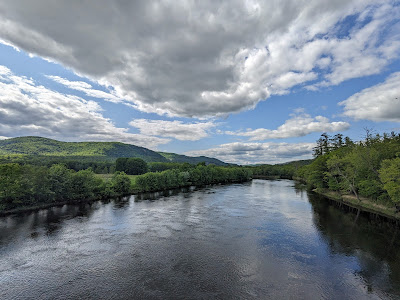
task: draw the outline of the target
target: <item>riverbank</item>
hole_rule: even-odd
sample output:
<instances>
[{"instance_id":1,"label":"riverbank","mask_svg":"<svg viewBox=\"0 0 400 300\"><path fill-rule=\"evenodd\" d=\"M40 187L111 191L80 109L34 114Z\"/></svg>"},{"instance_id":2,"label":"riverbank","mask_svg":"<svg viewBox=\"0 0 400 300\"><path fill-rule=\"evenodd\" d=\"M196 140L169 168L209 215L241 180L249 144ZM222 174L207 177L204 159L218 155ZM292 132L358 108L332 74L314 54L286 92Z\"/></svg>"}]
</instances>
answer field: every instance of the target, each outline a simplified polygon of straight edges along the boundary
<instances>
[{"instance_id":1,"label":"riverbank","mask_svg":"<svg viewBox=\"0 0 400 300\"><path fill-rule=\"evenodd\" d=\"M110 199L115 198L119 198L134 195L130 193L128 194L122 194L114 197L106 198L103 197L91 198L75 200L68 200L57 202L49 203L45 203L28 206L23 206L7 210L4 210L0 211L0 217L2 217L14 214L18 214L22 213L33 212L48 208L61 206L69 204L74 204L89 203L97 201Z\"/></svg>"},{"instance_id":2,"label":"riverbank","mask_svg":"<svg viewBox=\"0 0 400 300\"><path fill-rule=\"evenodd\" d=\"M356 299L375 298L396 298L400 293L400 241L395 227L370 221L361 214L354 226L355 215L336 208L326 199L320 199L317 194L301 193L292 180L255 180L242 184L215 185L188 192L162 193L145 197L136 197L51 208L35 213L16 215L0 221L1 246L0 265L1 272L0 299L28 298L37 299L44 298L99 299L118 297L124 299L135 297L143 299L164 298L207 299L217 298L226 299L283 299L287 298L314 299L326 298L341 299L348 295Z\"/></svg>"},{"instance_id":3,"label":"riverbank","mask_svg":"<svg viewBox=\"0 0 400 300\"><path fill-rule=\"evenodd\" d=\"M253 175L252 179L261 179L272 180L281 179L280 176L263 175L262 175Z\"/></svg>"},{"instance_id":4,"label":"riverbank","mask_svg":"<svg viewBox=\"0 0 400 300\"><path fill-rule=\"evenodd\" d=\"M38 204L37 205L17 207L17 208L6 210L0 210L0 217L8 216L10 215L37 211L48 208L61 206L69 204L74 204L89 203L102 200L132 196L136 196L149 193L165 192L167 189L159 189L161 190L147 191L134 191L131 193L120 195L113 197L107 198L101 197L95 198L74 200L70 200L58 202ZM197 186L190 184L171 189L172 190L192 187L196 188L200 188L210 186L208 185L203 185ZM219 185L240 183L244 181L233 181L228 183L215 183L210 185Z\"/></svg>"},{"instance_id":5,"label":"riverbank","mask_svg":"<svg viewBox=\"0 0 400 300\"><path fill-rule=\"evenodd\" d=\"M323 196L340 204L341 205L345 205L351 208L360 209L358 210L380 216L395 221L400 221L400 213L396 213L396 208L389 208L376 203L372 200L367 198L361 197L361 202L358 201L354 195L341 195L336 192L325 190L314 189L313 192ZM39 204L31 206L25 206L7 210L0 211L0 217L15 214L37 211L43 209L71 204L87 203L106 199L100 196L99 198L81 199L50 203ZM280 178L277 176L253 176L253 179L275 180ZM128 194L118 196L118 197L138 195L145 193L145 192L135 191ZM163 190L151 191L152 192L162 192L166 189L161 189ZM200 188L205 185L195 186L195 187ZM216 183L212 185L218 185L222 183ZM227 184L235 183L234 181Z\"/></svg>"},{"instance_id":6,"label":"riverbank","mask_svg":"<svg viewBox=\"0 0 400 300\"><path fill-rule=\"evenodd\" d=\"M245 168L239 167L223 167L199 165L192 166L186 170L176 169L170 169L160 172L150 172L140 175L134 176L119 172L108 175L98 176L90 169L78 171L71 170L63 165L54 165L50 167L40 167L28 165L5 164L0 166L0 215L10 214L30 210L35 210L50 207L68 201L72 202L104 199L145 192L154 192L179 188L192 185L199 186L211 184L242 182L251 180L251 172Z\"/></svg>"},{"instance_id":7,"label":"riverbank","mask_svg":"<svg viewBox=\"0 0 400 300\"><path fill-rule=\"evenodd\" d=\"M62 206L68 204L86 203L88 202L102 200L100 199L83 199L85 200L75 201L65 201L53 203L37 204L39 205L30 206L26 206L15 208L13 209L0 211L0 217L8 216L9 215L22 213L38 211L38 210L45 209L53 207Z\"/></svg>"},{"instance_id":8,"label":"riverbank","mask_svg":"<svg viewBox=\"0 0 400 300\"><path fill-rule=\"evenodd\" d=\"M359 209L361 211L377 215L397 222L400 221L400 213L396 213L396 209L387 207L376 203L376 202L371 199L360 197L361 201L360 203L355 196L347 194L343 195L337 193L337 192L326 190L315 189L312 191L338 203L342 205L345 205L351 208Z\"/></svg>"}]
</instances>

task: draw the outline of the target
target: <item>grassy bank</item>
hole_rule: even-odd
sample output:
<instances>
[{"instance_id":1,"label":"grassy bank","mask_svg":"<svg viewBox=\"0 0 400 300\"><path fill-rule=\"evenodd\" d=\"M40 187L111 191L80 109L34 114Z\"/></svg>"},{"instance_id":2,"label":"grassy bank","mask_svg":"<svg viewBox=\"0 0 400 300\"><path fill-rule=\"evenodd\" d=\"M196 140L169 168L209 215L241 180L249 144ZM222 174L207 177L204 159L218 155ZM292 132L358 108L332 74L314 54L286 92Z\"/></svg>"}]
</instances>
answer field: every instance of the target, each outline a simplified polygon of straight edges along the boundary
<instances>
[{"instance_id":1,"label":"grassy bank","mask_svg":"<svg viewBox=\"0 0 400 300\"><path fill-rule=\"evenodd\" d=\"M378 215L387 218L398 221L400 220L400 213L396 213L396 209L394 207L390 207L380 204L376 203L373 199L369 199L364 197L360 197L361 201L358 200L354 195L346 194L342 195L337 192L328 190L320 189L314 189L313 192L317 193L325 197L348 206L359 209L362 211Z\"/></svg>"}]
</instances>

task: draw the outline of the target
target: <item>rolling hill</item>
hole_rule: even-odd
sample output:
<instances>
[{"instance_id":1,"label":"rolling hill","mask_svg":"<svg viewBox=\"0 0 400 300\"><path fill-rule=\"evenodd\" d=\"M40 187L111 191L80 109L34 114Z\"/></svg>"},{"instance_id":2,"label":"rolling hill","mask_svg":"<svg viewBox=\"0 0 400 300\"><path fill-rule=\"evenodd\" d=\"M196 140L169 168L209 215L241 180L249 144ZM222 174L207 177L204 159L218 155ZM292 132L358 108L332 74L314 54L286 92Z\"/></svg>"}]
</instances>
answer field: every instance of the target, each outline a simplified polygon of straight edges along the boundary
<instances>
[{"instance_id":1,"label":"rolling hill","mask_svg":"<svg viewBox=\"0 0 400 300\"><path fill-rule=\"evenodd\" d=\"M225 163L214 158L202 157L192 157L171 153L159 153L143 147L117 142L64 142L42 137L30 136L13 138L4 140L0 140L0 156L16 155L21 156L39 156L54 157L79 159L80 156L86 160L91 158L98 160L105 160L110 161L120 157L137 157L149 162L187 162L193 164L200 162L213 163L217 165L226 165Z\"/></svg>"},{"instance_id":2,"label":"rolling hill","mask_svg":"<svg viewBox=\"0 0 400 300\"><path fill-rule=\"evenodd\" d=\"M204 162L207 164L212 164L220 166L224 166L229 164L215 158L205 157L207 156L191 157L189 156L172 153L162 152L157 152L171 162L186 163L196 164L199 163Z\"/></svg>"}]
</instances>

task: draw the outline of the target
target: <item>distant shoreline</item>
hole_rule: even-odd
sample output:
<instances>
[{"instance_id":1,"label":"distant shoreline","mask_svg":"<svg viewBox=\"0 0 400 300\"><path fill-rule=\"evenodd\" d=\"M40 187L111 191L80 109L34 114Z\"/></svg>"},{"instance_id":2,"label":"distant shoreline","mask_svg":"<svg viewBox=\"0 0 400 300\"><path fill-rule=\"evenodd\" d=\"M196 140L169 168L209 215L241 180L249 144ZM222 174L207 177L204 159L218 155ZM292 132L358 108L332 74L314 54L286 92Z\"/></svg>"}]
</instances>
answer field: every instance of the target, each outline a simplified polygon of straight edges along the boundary
<instances>
[{"instance_id":1,"label":"distant shoreline","mask_svg":"<svg viewBox=\"0 0 400 300\"><path fill-rule=\"evenodd\" d=\"M4 217L15 214L20 214L30 212L35 212L44 209L71 204L76 204L89 203L97 201L112 199L145 194L149 193L153 193L164 192L168 190L162 189L162 190L153 191L145 192L135 192L118 196L106 198L99 197L99 198L84 199L76 200L69 200L58 202L39 204L31 206L25 206L12 209L8 210L4 210L0 211L0 217ZM210 185L193 186L195 185L189 185L173 189L168 189L171 190L175 190L179 189L192 187L199 188L205 187ZM244 182L230 182L228 183L217 183L211 184L212 186L217 185L231 184L240 183Z\"/></svg>"},{"instance_id":2,"label":"distant shoreline","mask_svg":"<svg viewBox=\"0 0 400 300\"><path fill-rule=\"evenodd\" d=\"M337 203L340 207L344 205L350 208L382 217L400 224L400 213L396 213L395 208L390 208L375 204L372 200L363 197L360 203L353 195L339 195L332 191L326 190L322 191L315 188L312 192L317 194ZM21 207L9 210L0 211L0 217L3 217L11 215L38 211L44 209L71 204L76 204L94 202L106 199L100 197L95 199L89 199L73 200L51 203L42 204L31 206ZM273 180L282 179L287 179L276 176L253 176L253 179ZM107 199L145 194L138 192L128 194L116 197L106 198ZM160 190L158 191L152 191L151 193L166 191L164 190ZM204 187L202 186L194 186L197 188ZM291 179L295 182L299 180ZM212 184L216 186L220 184ZM228 184L235 183L233 182Z\"/></svg>"}]
</instances>

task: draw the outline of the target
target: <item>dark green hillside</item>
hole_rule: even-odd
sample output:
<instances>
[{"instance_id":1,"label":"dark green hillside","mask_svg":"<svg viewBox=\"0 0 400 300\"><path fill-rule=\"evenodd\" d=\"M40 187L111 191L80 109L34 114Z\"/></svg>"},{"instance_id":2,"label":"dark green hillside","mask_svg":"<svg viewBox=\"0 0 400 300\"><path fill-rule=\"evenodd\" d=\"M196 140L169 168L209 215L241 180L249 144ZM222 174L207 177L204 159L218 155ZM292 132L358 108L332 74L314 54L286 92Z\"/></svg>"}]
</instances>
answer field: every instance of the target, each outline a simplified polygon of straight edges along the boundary
<instances>
[{"instance_id":1,"label":"dark green hillside","mask_svg":"<svg viewBox=\"0 0 400 300\"><path fill-rule=\"evenodd\" d=\"M133 145L116 142L63 142L41 137L35 137L21 137L8 139L0 141L0 155L46 156L57 157L86 157L92 157L108 159L114 159L120 157L138 157L143 159L148 162L166 162L167 160L162 156L156 152L145 148Z\"/></svg>"},{"instance_id":2,"label":"dark green hillside","mask_svg":"<svg viewBox=\"0 0 400 300\"><path fill-rule=\"evenodd\" d=\"M118 142L63 142L47 138L31 136L12 138L4 140L0 140L0 163L19 162L24 162L37 165L39 160L43 160L47 162L65 162L73 160L78 162L104 161L115 162L116 158L125 157L135 157L140 158L148 162L171 162L196 164L203 162L220 166L229 165L219 160L203 156L197 157L191 157L174 153L160 152L156 152L146 148Z\"/></svg>"},{"instance_id":3,"label":"dark green hillside","mask_svg":"<svg viewBox=\"0 0 400 300\"><path fill-rule=\"evenodd\" d=\"M170 162L183 163L197 164L198 163L204 162L207 164L213 164L219 166L227 166L228 164L217 159L203 156L195 157L191 157L189 156L172 153L162 152L157 152L160 154L164 157Z\"/></svg>"}]
</instances>

